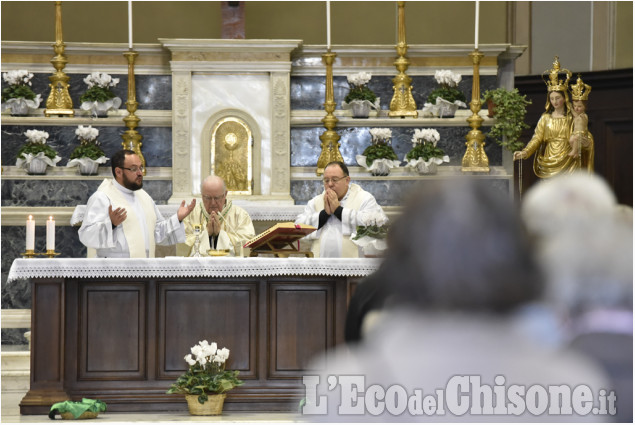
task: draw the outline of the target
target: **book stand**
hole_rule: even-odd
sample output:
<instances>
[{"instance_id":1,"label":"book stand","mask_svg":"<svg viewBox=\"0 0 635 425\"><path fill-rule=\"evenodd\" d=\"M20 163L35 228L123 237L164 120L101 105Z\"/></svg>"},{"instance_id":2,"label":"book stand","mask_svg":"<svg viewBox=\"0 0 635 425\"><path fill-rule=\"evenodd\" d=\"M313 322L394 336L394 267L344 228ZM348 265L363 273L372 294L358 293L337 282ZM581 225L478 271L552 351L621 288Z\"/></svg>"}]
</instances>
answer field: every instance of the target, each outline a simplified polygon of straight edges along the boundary
<instances>
[{"instance_id":1,"label":"book stand","mask_svg":"<svg viewBox=\"0 0 635 425\"><path fill-rule=\"evenodd\" d=\"M275 225L248 241L243 247L251 249L250 257L258 256L262 254L273 255L280 258L286 258L292 255L303 255L312 259L313 255L312 251L300 250L300 244L299 239L316 230L316 227L301 224L297 225L293 223L280 223Z\"/></svg>"}]
</instances>

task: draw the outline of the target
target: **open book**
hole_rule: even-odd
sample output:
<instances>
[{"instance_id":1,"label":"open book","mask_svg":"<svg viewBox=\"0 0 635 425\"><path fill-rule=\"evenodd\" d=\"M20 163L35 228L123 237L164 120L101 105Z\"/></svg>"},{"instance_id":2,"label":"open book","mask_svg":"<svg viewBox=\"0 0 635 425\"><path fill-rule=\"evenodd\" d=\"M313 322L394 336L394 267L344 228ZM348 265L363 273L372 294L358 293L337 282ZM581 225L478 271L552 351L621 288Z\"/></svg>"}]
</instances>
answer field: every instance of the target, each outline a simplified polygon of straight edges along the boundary
<instances>
[{"instance_id":1,"label":"open book","mask_svg":"<svg viewBox=\"0 0 635 425\"><path fill-rule=\"evenodd\" d=\"M246 242L244 246L246 248L250 248L253 250L259 248L267 249L267 247L272 250L281 249L289 245L293 242L315 231L317 229L313 226L302 224L295 224L292 222L286 222L284 223L279 223L273 226Z\"/></svg>"}]
</instances>

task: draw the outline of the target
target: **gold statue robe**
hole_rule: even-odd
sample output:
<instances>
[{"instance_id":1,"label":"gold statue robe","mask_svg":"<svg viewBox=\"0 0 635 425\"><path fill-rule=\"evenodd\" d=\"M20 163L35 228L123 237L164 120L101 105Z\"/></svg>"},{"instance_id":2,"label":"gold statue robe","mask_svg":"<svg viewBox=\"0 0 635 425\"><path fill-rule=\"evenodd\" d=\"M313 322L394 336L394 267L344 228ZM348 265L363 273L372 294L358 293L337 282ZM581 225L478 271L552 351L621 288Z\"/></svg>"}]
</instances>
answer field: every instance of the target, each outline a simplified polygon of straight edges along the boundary
<instances>
[{"instance_id":1,"label":"gold statue robe","mask_svg":"<svg viewBox=\"0 0 635 425\"><path fill-rule=\"evenodd\" d=\"M539 120L532 138L522 152L528 157L535 153L533 168L536 175L540 178L547 178L564 173L570 173L582 169L592 173L594 158L594 141L591 133L587 132L589 143L587 147L582 146L581 157L573 157L569 156L571 149L569 142L570 137L573 132L573 119L570 114L564 117L552 117L550 113L544 113Z\"/></svg>"}]
</instances>

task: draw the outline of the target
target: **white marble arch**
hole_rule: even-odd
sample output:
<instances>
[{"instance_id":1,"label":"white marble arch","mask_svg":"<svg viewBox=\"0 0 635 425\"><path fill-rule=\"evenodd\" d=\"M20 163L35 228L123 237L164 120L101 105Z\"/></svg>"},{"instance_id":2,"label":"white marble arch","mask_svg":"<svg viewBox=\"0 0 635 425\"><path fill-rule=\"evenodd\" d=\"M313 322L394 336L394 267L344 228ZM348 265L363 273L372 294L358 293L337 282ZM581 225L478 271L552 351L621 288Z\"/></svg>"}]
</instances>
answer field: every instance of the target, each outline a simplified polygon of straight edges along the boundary
<instances>
[{"instance_id":1,"label":"white marble arch","mask_svg":"<svg viewBox=\"0 0 635 425\"><path fill-rule=\"evenodd\" d=\"M200 193L200 182L210 171L209 139L214 123L225 116L236 116L244 120L251 128L254 136L253 163L254 189L252 195L233 196L239 203L278 204L294 204L290 192L290 91L291 53L302 45L301 40L238 40L196 39L159 39L160 43L171 52L170 66L172 73L172 133L173 139L172 158L173 194L168 203L178 203Z\"/></svg>"}]
</instances>

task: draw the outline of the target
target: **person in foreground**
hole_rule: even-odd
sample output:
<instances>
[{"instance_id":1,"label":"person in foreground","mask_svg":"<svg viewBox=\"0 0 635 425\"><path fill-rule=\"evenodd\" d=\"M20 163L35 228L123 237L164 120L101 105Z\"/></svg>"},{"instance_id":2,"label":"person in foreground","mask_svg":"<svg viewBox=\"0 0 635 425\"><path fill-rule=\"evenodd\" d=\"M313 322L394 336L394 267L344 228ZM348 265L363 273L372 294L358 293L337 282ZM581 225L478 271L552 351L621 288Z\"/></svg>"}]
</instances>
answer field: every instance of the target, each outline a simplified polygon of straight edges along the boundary
<instances>
[{"instance_id":1,"label":"person in foreground","mask_svg":"<svg viewBox=\"0 0 635 425\"><path fill-rule=\"evenodd\" d=\"M389 231L388 249L379 271L388 294L379 318L367 330L359 344L346 344L318 359L305 374L306 402L302 411L305 419L313 421L358 421L500 422L527 421L558 422L599 421L603 416L588 414L581 406L581 391L599 407L600 392L607 389L605 377L591 361L576 353L558 350L543 344L524 329L518 309L541 296L544 285L517 212L510 199L496 192L485 182L463 179L455 181L431 182L419 189Z\"/></svg>"},{"instance_id":2,"label":"person in foreground","mask_svg":"<svg viewBox=\"0 0 635 425\"><path fill-rule=\"evenodd\" d=\"M242 208L227 200L227 188L222 178L217 176L208 176L201 184L202 203L197 204L192 212L184 221L186 237L184 252L179 245L179 253L185 255L192 255L194 248L196 237L194 226L200 224L202 233L200 240L199 253L205 257L209 249L229 250L231 255L240 255L240 249L244 243L255 236L254 226L248 213Z\"/></svg>"},{"instance_id":3,"label":"person in foreground","mask_svg":"<svg viewBox=\"0 0 635 425\"><path fill-rule=\"evenodd\" d=\"M295 219L295 224L303 224L315 226L318 230L308 235L305 239L312 240L312 251L315 257L359 257L359 248L350 239L350 235L355 232L358 225L365 225L365 219L379 215L385 218L385 214L373 195L363 189L358 185L350 182L350 178L347 166L340 161L328 163L323 173L324 192L310 200L301 214Z\"/></svg>"},{"instance_id":4,"label":"person in foreground","mask_svg":"<svg viewBox=\"0 0 635 425\"><path fill-rule=\"evenodd\" d=\"M176 214L165 220L152 199L143 189L143 168L139 156L129 150L123 150L116 153L111 159L113 179L105 179L94 194L89 198L83 222L79 230L79 239L88 248L88 256L124 258L153 258L155 254L155 244L170 245L185 241L184 225L180 222L194 209L195 199L188 206L183 200Z\"/></svg>"}]
</instances>

